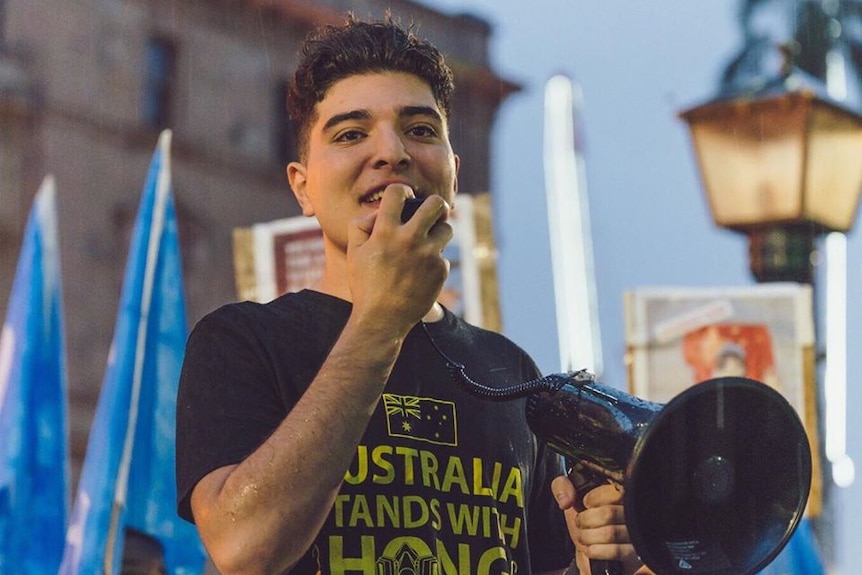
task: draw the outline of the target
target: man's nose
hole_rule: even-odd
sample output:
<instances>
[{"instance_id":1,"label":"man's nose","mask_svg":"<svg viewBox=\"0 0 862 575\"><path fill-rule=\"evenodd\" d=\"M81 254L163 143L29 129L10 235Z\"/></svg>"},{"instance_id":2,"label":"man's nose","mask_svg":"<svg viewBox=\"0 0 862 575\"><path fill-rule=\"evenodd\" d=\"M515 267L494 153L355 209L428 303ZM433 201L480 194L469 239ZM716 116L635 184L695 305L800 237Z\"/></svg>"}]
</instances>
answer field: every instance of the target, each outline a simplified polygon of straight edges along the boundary
<instances>
[{"instance_id":1,"label":"man's nose","mask_svg":"<svg viewBox=\"0 0 862 575\"><path fill-rule=\"evenodd\" d=\"M403 135L395 130L384 129L378 131L375 138L374 163L374 167L397 166L405 166L410 163L411 158Z\"/></svg>"}]
</instances>

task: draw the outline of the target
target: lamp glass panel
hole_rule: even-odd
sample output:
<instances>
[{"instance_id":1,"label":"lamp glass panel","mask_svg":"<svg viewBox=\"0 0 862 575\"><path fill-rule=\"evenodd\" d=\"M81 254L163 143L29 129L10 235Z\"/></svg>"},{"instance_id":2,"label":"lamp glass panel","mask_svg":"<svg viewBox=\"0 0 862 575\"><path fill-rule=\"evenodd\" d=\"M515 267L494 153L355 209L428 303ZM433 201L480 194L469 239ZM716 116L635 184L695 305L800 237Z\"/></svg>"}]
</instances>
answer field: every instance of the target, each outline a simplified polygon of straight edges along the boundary
<instances>
[{"instance_id":1,"label":"lamp glass panel","mask_svg":"<svg viewBox=\"0 0 862 575\"><path fill-rule=\"evenodd\" d=\"M826 106L814 106L809 139L808 162L805 185L804 216L837 231L847 231L852 227L856 215L862 179L862 126L858 120L845 113Z\"/></svg>"},{"instance_id":2,"label":"lamp glass panel","mask_svg":"<svg viewBox=\"0 0 862 575\"><path fill-rule=\"evenodd\" d=\"M702 175L716 223L721 226L748 226L798 218L801 212L802 169L804 158L805 105L782 101L780 105L764 105L730 106L721 114L717 113L690 123Z\"/></svg>"}]
</instances>

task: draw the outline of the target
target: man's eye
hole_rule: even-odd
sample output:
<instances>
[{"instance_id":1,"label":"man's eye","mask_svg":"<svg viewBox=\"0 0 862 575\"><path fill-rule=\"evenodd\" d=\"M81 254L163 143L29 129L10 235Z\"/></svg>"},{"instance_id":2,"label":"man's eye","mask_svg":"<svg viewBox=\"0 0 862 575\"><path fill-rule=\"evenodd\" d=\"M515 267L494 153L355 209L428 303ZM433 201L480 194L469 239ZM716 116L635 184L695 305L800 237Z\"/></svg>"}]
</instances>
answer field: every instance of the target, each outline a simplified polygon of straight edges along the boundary
<instances>
[{"instance_id":1,"label":"man's eye","mask_svg":"<svg viewBox=\"0 0 862 575\"><path fill-rule=\"evenodd\" d=\"M436 130L430 126L424 125L419 125L410 128L409 132L414 136L423 138L427 138L436 136L437 134Z\"/></svg>"},{"instance_id":2,"label":"man's eye","mask_svg":"<svg viewBox=\"0 0 862 575\"><path fill-rule=\"evenodd\" d=\"M356 130L347 130L340 133L336 136L335 140L339 142L348 142L355 141L360 139L365 136L362 131Z\"/></svg>"}]
</instances>

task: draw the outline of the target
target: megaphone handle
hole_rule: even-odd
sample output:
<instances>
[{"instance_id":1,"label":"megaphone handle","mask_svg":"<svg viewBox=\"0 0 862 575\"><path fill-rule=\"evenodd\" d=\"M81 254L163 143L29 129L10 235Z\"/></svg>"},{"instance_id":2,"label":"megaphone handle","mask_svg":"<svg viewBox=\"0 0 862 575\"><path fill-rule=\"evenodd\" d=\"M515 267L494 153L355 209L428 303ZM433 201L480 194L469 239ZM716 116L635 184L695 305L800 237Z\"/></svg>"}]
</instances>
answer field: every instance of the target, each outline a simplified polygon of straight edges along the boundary
<instances>
[{"instance_id":1,"label":"megaphone handle","mask_svg":"<svg viewBox=\"0 0 862 575\"><path fill-rule=\"evenodd\" d=\"M591 575L623 575L623 568L622 563L616 561L596 560L590 559L590 567Z\"/></svg>"},{"instance_id":2,"label":"megaphone handle","mask_svg":"<svg viewBox=\"0 0 862 575\"><path fill-rule=\"evenodd\" d=\"M583 501L584 496L591 490L604 482L605 478L601 476L592 474L584 466L582 462L575 462L569 467L567 475L575 487L578 495L575 506L578 511L583 511L585 508ZM589 560L591 575L623 575L623 568L622 563L616 561L600 560Z\"/></svg>"}]
</instances>

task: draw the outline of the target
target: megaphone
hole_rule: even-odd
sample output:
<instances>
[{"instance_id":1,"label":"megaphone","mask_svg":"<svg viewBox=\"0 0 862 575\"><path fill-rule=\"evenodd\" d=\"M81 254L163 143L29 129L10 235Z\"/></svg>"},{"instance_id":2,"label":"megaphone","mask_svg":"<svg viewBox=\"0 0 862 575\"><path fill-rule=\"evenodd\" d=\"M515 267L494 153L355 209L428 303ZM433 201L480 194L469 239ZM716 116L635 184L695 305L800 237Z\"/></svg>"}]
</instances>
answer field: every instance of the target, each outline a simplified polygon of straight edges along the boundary
<instances>
[{"instance_id":1,"label":"megaphone","mask_svg":"<svg viewBox=\"0 0 862 575\"><path fill-rule=\"evenodd\" d=\"M649 402L597 382L587 371L553 375L505 389L486 388L469 379L460 363L450 366L474 394L497 400L527 395L526 418L534 434L575 464L574 475L584 493L589 486L614 481L624 486L625 523L636 552L648 567L660 575L752 575L768 565L788 542L804 512L810 488L812 468L811 453L805 430L795 410L780 393L763 383L740 377L715 378L690 387L665 404ZM611 562L591 562L594 575L615 572Z\"/></svg>"}]
</instances>

